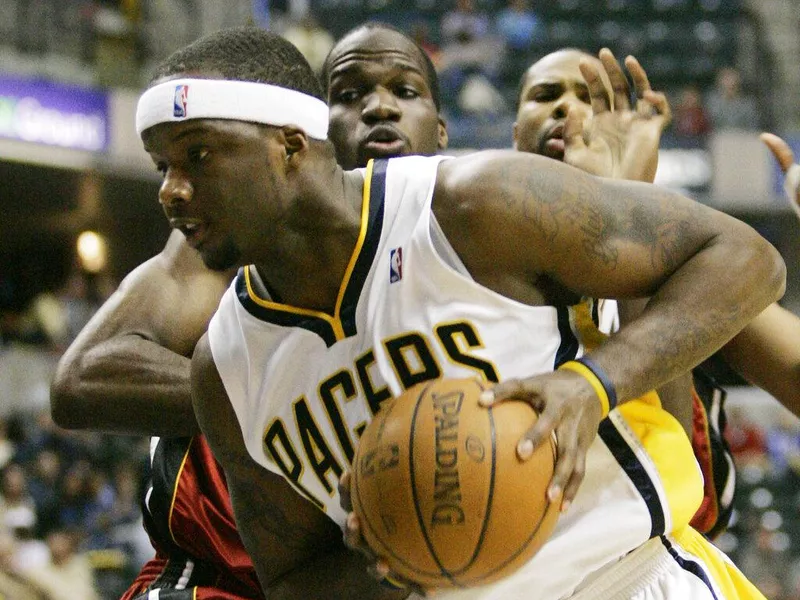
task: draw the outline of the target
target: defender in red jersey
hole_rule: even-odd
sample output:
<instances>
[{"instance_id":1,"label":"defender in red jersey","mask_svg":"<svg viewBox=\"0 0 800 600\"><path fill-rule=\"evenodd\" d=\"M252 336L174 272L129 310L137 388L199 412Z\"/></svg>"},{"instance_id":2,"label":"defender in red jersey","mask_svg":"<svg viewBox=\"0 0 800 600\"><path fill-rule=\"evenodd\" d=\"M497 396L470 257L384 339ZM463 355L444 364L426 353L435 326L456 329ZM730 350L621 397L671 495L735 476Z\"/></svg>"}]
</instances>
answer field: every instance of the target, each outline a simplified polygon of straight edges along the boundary
<instances>
[{"instance_id":1,"label":"defender in red jersey","mask_svg":"<svg viewBox=\"0 0 800 600\"><path fill-rule=\"evenodd\" d=\"M148 562L123 599L145 598L151 589L159 589L161 599L168 589L170 599L259 599L263 597L252 563L245 550L235 526L230 500L222 470L214 458L202 435L189 438L153 438L151 450L152 475L144 499L145 526L157 551L156 557Z\"/></svg>"}]
</instances>

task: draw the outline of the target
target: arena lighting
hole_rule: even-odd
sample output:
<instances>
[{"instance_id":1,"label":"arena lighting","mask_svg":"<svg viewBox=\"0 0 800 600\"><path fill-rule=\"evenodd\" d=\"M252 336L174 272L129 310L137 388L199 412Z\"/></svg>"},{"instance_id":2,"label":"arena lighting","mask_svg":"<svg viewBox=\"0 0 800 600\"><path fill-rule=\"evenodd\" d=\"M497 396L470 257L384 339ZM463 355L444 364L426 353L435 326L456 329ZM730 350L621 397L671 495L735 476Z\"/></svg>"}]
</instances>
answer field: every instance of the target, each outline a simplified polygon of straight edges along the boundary
<instances>
[{"instance_id":1,"label":"arena lighting","mask_svg":"<svg viewBox=\"0 0 800 600\"><path fill-rule=\"evenodd\" d=\"M89 273L99 273L104 269L107 263L107 245L104 237L97 233L92 231L84 231L78 236L77 243L77 252L82 268Z\"/></svg>"}]
</instances>

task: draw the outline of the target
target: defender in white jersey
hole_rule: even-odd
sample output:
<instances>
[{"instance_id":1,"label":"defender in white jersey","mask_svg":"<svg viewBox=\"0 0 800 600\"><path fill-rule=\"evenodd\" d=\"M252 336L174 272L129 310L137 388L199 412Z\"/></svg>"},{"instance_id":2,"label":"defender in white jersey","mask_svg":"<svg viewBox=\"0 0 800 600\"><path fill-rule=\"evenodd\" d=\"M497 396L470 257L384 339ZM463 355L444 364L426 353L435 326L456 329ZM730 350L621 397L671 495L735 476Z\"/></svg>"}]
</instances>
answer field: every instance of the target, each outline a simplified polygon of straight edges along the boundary
<instances>
[{"instance_id":1,"label":"defender in white jersey","mask_svg":"<svg viewBox=\"0 0 800 600\"><path fill-rule=\"evenodd\" d=\"M137 111L137 126L148 152L165 175L159 196L172 225L183 229L208 266L251 265L239 275L193 357L192 390L199 424L226 473L236 515L247 506L264 506L264 515L278 510L288 525L331 533L315 504L343 525L336 487L362 428L385 397L425 378L473 373L503 379L496 390L533 403L542 416L519 443L520 458L555 429L561 446L549 495L573 503L556 535L520 574L489 588L456 592L465 597L558 597L591 590L611 568L621 580L644 572L648 595L664 587L663 573L701 573L681 581L704 597L737 597L698 553L682 554L695 540L684 526L699 497L699 478L687 462L659 461L664 444L679 458L675 424L652 400L629 401L702 360L782 292L784 272L778 253L746 225L671 192L650 186L601 180L541 157L500 150L451 160L412 158L373 164L371 172L340 170L326 137L327 111L310 79L308 66L288 43L264 31L276 48L271 72L257 81L243 81L237 67L248 60L243 55L199 76L191 67L220 44L235 47L235 35L220 31L184 50L143 95ZM262 558L277 539L261 518L236 523L263 582L290 572L305 557L318 566L320 598L383 598L403 595L366 584L325 541L288 549L285 557ZM592 353L594 370L588 374L553 368L581 352L570 335L570 304L582 297L620 297L653 295L649 310ZM727 286L725 300L698 289L699 280ZM625 522L617 524L611 549L595 544L609 542L608 525L624 506ZM622 405L607 419L601 419L616 393ZM736 575L744 598L760 596ZM731 262L741 265L738 277L729 277ZM679 547L662 534L679 536Z\"/></svg>"}]
</instances>

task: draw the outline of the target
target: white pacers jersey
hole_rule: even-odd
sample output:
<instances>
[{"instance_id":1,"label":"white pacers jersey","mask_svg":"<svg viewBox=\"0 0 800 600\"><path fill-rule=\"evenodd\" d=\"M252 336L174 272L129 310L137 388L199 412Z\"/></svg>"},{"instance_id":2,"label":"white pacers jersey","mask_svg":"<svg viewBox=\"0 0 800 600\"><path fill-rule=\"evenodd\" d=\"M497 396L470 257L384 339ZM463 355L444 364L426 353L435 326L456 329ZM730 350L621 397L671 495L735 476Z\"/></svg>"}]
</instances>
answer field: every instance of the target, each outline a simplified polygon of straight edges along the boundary
<instances>
[{"instance_id":1,"label":"white pacers jersey","mask_svg":"<svg viewBox=\"0 0 800 600\"><path fill-rule=\"evenodd\" d=\"M575 306L527 306L482 287L468 275L432 217L432 194L440 157L409 157L370 163L365 172L361 233L344 278L333 315L289 306L269 296L254 268L242 269L223 298L208 330L213 357L239 422L248 451L255 461L287 480L339 524L345 523L337 491L337 479L350 464L360 435L383 401L422 381L440 377L460 378L477 375L491 381L546 373L584 352L575 324ZM587 454L586 476L570 510L561 515L552 537L529 563L507 579L484 587L440 593L439 597L465 599L559 599L572 593L587 578L648 540L688 523L702 499L702 479L687 438L678 424L660 408L657 398L625 403L601 423L600 432Z\"/></svg>"}]
</instances>

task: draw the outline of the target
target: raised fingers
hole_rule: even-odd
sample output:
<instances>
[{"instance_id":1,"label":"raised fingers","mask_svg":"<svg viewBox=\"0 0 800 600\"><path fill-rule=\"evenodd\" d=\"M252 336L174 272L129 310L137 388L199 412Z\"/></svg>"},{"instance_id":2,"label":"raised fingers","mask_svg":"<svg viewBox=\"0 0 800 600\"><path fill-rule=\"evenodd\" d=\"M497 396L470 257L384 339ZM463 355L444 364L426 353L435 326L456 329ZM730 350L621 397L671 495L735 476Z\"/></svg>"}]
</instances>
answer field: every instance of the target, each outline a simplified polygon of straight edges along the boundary
<instances>
[{"instance_id":1,"label":"raised fingers","mask_svg":"<svg viewBox=\"0 0 800 600\"><path fill-rule=\"evenodd\" d=\"M584 134L584 123L579 113L581 111L570 110L565 118L564 127L562 135L565 145L565 149L578 149L585 147Z\"/></svg>"},{"instance_id":2,"label":"raised fingers","mask_svg":"<svg viewBox=\"0 0 800 600\"><path fill-rule=\"evenodd\" d=\"M607 90L600 73L600 69L596 62L585 58L580 60L579 67L582 75L587 84L591 101L592 110L595 115L610 111L611 109L611 101Z\"/></svg>"},{"instance_id":3,"label":"raised fingers","mask_svg":"<svg viewBox=\"0 0 800 600\"><path fill-rule=\"evenodd\" d=\"M649 90L645 93L641 102L647 104L650 108L648 111L652 117L652 112L649 110L654 110L656 114L662 117L664 129L672 120L672 110L665 93Z\"/></svg>"},{"instance_id":4,"label":"raised fingers","mask_svg":"<svg viewBox=\"0 0 800 600\"><path fill-rule=\"evenodd\" d=\"M634 85L634 89L637 99L643 99L645 92L652 89L646 72L637 59L633 56L630 55L625 58L625 65L629 72Z\"/></svg>"},{"instance_id":5,"label":"raised fingers","mask_svg":"<svg viewBox=\"0 0 800 600\"><path fill-rule=\"evenodd\" d=\"M607 48L602 48L598 55L601 62L609 78L613 94L615 111L629 110L631 108L630 103L630 87L626 76L622 68L612 52Z\"/></svg>"}]
</instances>

